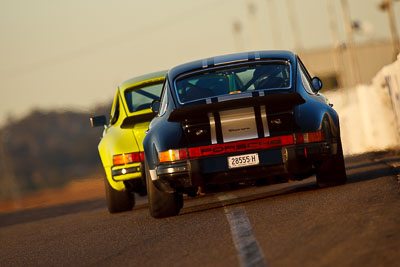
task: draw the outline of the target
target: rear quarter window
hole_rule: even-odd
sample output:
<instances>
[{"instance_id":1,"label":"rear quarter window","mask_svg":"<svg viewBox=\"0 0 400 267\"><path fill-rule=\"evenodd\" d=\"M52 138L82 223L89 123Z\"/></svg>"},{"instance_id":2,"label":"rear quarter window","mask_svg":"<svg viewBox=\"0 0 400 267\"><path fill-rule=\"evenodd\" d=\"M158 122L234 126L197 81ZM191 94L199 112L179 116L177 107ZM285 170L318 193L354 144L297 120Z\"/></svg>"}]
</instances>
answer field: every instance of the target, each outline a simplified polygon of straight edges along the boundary
<instances>
[{"instance_id":1,"label":"rear quarter window","mask_svg":"<svg viewBox=\"0 0 400 267\"><path fill-rule=\"evenodd\" d=\"M310 76L306 70L305 69L304 65L300 64L302 63L300 62L299 61L298 68L301 78L303 86L306 92L310 94L316 94L316 93L313 88L311 84L311 80Z\"/></svg>"}]
</instances>

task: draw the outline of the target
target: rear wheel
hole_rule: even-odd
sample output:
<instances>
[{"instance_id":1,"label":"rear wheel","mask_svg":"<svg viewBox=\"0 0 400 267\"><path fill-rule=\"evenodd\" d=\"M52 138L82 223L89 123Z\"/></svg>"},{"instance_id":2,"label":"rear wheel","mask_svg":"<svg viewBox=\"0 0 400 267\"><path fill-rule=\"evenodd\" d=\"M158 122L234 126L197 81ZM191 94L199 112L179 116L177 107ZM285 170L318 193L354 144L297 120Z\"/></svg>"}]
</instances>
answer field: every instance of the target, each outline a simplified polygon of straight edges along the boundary
<instances>
[{"instance_id":1,"label":"rear wheel","mask_svg":"<svg viewBox=\"0 0 400 267\"><path fill-rule=\"evenodd\" d=\"M325 187L338 185L345 184L347 179L345 168L341 139L339 137L337 147L337 154L333 156L329 159L322 162L318 168L316 173L317 183L319 187Z\"/></svg>"},{"instance_id":2,"label":"rear wheel","mask_svg":"<svg viewBox=\"0 0 400 267\"><path fill-rule=\"evenodd\" d=\"M151 179L149 170L147 164L145 164L146 172L147 187L148 203L149 207L150 215L155 218L161 218L178 215L180 210L183 206L183 198L182 194L176 193L171 194L162 191L157 188L153 183Z\"/></svg>"},{"instance_id":3,"label":"rear wheel","mask_svg":"<svg viewBox=\"0 0 400 267\"><path fill-rule=\"evenodd\" d=\"M105 186L106 196L107 206L110 213L116 213L125 211L132 210L135 204L135 199L133 191L131 194L128 190L123 191L119 191L112 188L107 179L106 177L105 179Z\"/></svg>"}]
</instances>

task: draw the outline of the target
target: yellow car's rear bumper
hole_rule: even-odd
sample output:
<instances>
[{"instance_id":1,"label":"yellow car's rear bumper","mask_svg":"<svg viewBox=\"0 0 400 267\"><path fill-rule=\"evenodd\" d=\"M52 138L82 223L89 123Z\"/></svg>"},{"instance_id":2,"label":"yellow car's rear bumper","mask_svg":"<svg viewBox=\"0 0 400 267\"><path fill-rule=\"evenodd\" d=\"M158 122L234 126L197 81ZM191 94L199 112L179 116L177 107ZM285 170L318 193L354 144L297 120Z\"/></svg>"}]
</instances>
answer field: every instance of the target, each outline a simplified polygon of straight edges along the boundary
<instances>
[{"instance_id":1,"label":"yellow car's rear bumper","mask_svg":"<svg viewBox=\"0 0 400 267\"><path fill-rule=\"evenodd\" d=\"M142 167L140 163L134 163L132 164L128 164L120 166L113 166L111 169L112 179L115 181L124 181L134 179L140 179L142 176Z\"/></svg>"}]
</instances>

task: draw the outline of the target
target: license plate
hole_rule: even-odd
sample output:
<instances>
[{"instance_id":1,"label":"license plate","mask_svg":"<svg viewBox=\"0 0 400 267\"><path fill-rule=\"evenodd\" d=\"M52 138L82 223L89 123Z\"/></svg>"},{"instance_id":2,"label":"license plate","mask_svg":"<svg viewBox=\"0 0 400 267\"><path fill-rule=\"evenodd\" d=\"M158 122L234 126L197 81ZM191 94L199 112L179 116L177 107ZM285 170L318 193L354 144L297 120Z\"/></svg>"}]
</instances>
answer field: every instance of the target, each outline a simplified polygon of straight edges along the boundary
<instances>
[{"instance_id":1,"label":"license plate","mask_svg":"<svg viewBox=\"0 0 400 267\"><path fill-rule=\"evenodd\" d=\"M249 154L237 156L228 157L227 159L228 161L228 167L230 168L234 168L248 166L257 165L259 164L259 160L258 153L252 153L254 154Z\"/></svg>"}]
</instances>

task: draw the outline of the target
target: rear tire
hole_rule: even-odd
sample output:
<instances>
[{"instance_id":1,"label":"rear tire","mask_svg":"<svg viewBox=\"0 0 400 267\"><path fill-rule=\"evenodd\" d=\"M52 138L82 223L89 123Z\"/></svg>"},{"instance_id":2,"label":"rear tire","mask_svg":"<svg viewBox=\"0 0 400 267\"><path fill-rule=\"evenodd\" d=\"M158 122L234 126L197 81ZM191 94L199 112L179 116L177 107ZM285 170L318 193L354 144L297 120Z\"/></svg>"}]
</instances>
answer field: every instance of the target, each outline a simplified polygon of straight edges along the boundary
<instances>
[{"instance_id":1,"label":"rear tire","mask_svg":"<svg viewBox=\"0 0 400 267\"><path fill-rule=\"evenodd\" d=\"M334 186L338 185L345 184L347 180L347 178L344 161L341 139L339 137L337 146L338 146L337 150L337 154L333 156L329 159L322 162L320 166L317 168L316 175L317 183L319 187L325 187Z\"/></svg>"},{"instance_id":2,"label":"rear tire","mask_svg":"<svg viewBox=\"0 0 400 267\"><path fill-rule=\"evenodd\" d=\"M118 191L112 188L110 184L109 183L107 178L105 178L105 184L106 198L108 211L111 213L115 213L122 212L130 210L132 210L135 204L135 200L134 193L130 193L129 191Z\"/></svg>"},{"instance_id":3,"label":"rear tire","mask_svg":"<svg viewBox=\"0 0 400 267\"><path fill-rule=\"evenodd\" d=\"M182 194L176 193L171 194L162 191L157 188L153 183L151 179L149 170L147 164L145 164L146 172L147 190L149 210L152 217L157 218L162 218L167 217L174 216L178 215L180 210L183 206L183 198Z\"/></svg>"}]
</instances>

